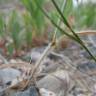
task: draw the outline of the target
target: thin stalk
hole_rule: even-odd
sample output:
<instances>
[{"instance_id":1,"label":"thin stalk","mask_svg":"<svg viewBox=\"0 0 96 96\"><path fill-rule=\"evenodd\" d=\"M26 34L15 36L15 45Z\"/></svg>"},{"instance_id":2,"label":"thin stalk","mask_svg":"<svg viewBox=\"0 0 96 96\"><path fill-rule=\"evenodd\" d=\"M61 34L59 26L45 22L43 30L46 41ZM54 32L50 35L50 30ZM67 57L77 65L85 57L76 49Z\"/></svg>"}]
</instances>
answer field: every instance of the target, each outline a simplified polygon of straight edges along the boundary
<instances>
[{"instance_id":1,"label":"thin stalk","mask_svg":"<svg viewBox=\"0 0 96 96\"><path fill-rule=\"evenodd\" d=\"M60 15L63 20L63 23L70 29L73 34L74 35L79 39L77 35L71 27L69 23L67 21L62 12L59 8L55 1L53 0L51 0L57 11Z\"/></svg>"},{"instance_id":2,"label":"thin stalk","mask_svg":"<svg viewBox=\"0 0 96 96\"><path fill-rule=\"evenodd\" d=\"M24 88L25 88L30 84L31 80L33 80L33 84L37 84L36 83L35 79L36 81L36 75L34 78L34 76L37 71L37 70L42 62L43 59L44 61L44 59L50 51L52 48L54 44L53 40L50 44L49 42L49 44L46 48L43 53L39 59L36 63L33 69L33 66L30 71L31 74L30 75L27 79L28 80L25 85Z\"/></svg>"},{"instance_id":3,"label":"thin stalk","mask_svg":"<svg viewBox=\"0 0 96 96\"><path fill-rule=\"evenodd\" d=\"M54 34L53 39L51 42L50 44L49 42L49 44L45 50L40 58L37 62L33 70L32 71L31 77L32 75L33 77L33 75L37 70L37 69L40 65L42 61L50 51L53 46L54 46L56 38L56 34L58 30L58 28L56 26ZM65 7L66 1L67 0L64 0L62 4L63 4L61 10L63 12ZM61 21L58 17L57 25L60 25L60 21Z\"/></svg>"},{"instance_id":4,"label":"thin stalk","mask_svg":"<svg viewBox=\"0 0 96 96\"><path fill-rule=\"evenodd\" d=\"M85 45L78 35L77 35L71 27L69 23L67 21L63 14L54 0L51 0L58 12L63 20L63 22L70 30L73 34L75 38L76 38L78 43L86 50L95 62L96 62L96 59L90 51Z\"/></svg>"},{"instance_id":5,"label":"thin stalk","mask_svg":"<svg viewBox=\"0 0 96 96\"><path fill-rule=\"evenodd\" d=\"M42 61L43 59L44 61L44 59L48 53L49 53L52 48L53 43L52 45L52 43L54 42L50 43L49 44L46 48L43 53L40 57L38 61L36 63L34 69L32 67L32 71L29 79L31 80L34 75L37 71L37 70L40 65Z\"/></svg>"},{"instance_id":6,"label":"thin stalk","mask_svg":"<svg viewBox=\"0 0 96 96\"><path fill-rule=\"evenodd\" d=\"M50 17L45 11L44 9L40 7L37 1L36 2L37 6L40 8L43 13L47 18L48 19L49 19L52 24L60 30L58 31L60 31L67 36L71 38L71 39L76 41L77 39L72 35L68 33L57 25Z\"/></svg>"},{"instance_id":7,"label":"thin stalk","mask_svg":"<svg viewBox=\"0 0 96 96\"><path fill-rule=\"evenodd\" d=\"M61 12L64 12L65 7L66 3L66 0L63 0L62 4L61 5ZM58 28L56 26L55 29L53 39L56 39L56 33L58 32ZM57 25L60 25L61 22L60 15L57 21Z\"/></svg>"},{"instance_id":8,"label":"thin stalk","mask_svg":"<svg viewBox=\"0 0 96 96\"><path fill-rule=\"evenodd\" d=\"M28 85L29 83L33 77L34 80L34 76L37 71L37 70L42 62L42 59L43 61L46 56L50 51L55 44L56 43L55 39L56 41L56 34L58 30L58 27L56 27L55 32L53 37L53 41L52 39L51 43L49 43L49 44L44 51L40 58L36 63L35 67L33 68L31 68L31 74L27 83ZM63 2L62 12L64 10L65 2ZM58 19L58 21L56 25L58 26L60 23L60 19ZM74 38L74 39L76 38L72 37L70 38ZM39 7L41 8L40 5ZM69 36L71 36L70 34ZM55 23L54 22L54 24L55 24ZM36 77L35 76L35 78L36 78ZM34 81L34 83L35 83L35 82Z\"/></svg>"},{"instance_id":9,"label":"thin stalk","mask_svg":"<svg viewBox=\"0 0 96 96\"><path fill-rule=\"evenodd\" d=\"M37 1L37 6L39 7L46 17L50 20L53 25L59 29L59 31L63 32L63 33L69 37L70 35L70 38L80 44L80 42L78 42L76 38L73 38L75 37L71 35L66 32L55 23L44 10L44 9L39 6ZM84 73L85 77L87 74L88 77L87 73L86 75ZM75 66L73 67L77 70L75 67ZM80 72L81 72L81 71L80 70ZM91 78L90 77L90 79L91 79ZM92 80L93 80L93 79L92 78Z\"/></svg>"}]
</instances>

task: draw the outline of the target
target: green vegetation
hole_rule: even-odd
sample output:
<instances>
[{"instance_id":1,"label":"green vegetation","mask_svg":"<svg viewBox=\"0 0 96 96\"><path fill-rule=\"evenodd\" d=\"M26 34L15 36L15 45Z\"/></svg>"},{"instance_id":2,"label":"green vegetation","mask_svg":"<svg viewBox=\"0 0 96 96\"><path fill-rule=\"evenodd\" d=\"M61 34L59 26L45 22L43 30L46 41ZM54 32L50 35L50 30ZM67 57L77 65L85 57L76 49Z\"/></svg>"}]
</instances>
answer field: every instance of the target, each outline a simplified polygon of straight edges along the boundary
<instances>
[{"instance_id":1,"label":"green vegetation","mask_svg":"<svg viewBox=\"0 0 96 96\"><path fill-rule=\"evenodd\" d=\"M59 29L57 33L58 37L59 36L63 34L64 34L68 36L76 41L84 47L86 48L80 39L75 33L74 30L91 29L95 29L96 25L96 7L95 9L96 4L94 4L89 2L85 4L80 4L76 7L73 6L73 4L72 0L69 0L65 2L65 8L63 13L60 12L60 8L63 1L63 0L58 1L54 0L51 2L48 0L37 0L38 2L39 8L37 5L35 0L20 0L22 1L18 3L22 3L21 6L23 6L23 12L20 11L20 12L16 9L15 9L7 16L7 20L6 18L2 13L0 16L0 36L1 40L2 38L6 40L6 36L8 38L10 38L10 40L7 40L8 41L6 47L9 54L13 54L14 52L18 53L20 50L29 49L33 47L33 38L34 38L38 39L40 36L43 37L47 30L48 32L47 28L49 25L50 24L46 17L44 15L40 8L40 7L44 9L44 10L48 10L48 13L48 14L53 21L55 23L56 23L60 15L61 22L60 26L58 26L54 25ZM53 32L51 33L53 34L54 31L53 30L54 27L51 24L50 30L51 28ZM51 8L49 11L48 8L49 7ZM58 8L56 6L57 3ZM69 31L69 35L68 33L67 31ZM48 7L45 6L48 5ZM61 27L61 28L58 27L62 26ZM52 37L51 35L50 39ZM63 25L63 30L62 28ZM53 5L52 3L53 1ZM49 35L48 33L47 35ZM58 9L59 8L59 11ZM56 10L57 9L57 12ZM65 32L67 33L64 33Z\"/></svg>"},{"instance_id":2,"label":"green vegetation","mask_svg":"<svg viewBox=\"0 0 96 96\"><path fill-rule=\"evenodd\" d=\"M6 30L5 29L5 23L4 18L2 14L0 14L0 36L3 37Z\"/></svg>"},{"instance_id":3,"label":"green vegetation","mask_svg":"<svg viewBox=\"0 0 96 96\"><path fill-rule=\"evenodd\" d=\"M75 28L80 30L83 29L96 29L96 6L95 8L96 4L94 2L94 4L90 2L89 2L85 4L80 4L76 9L75 7L73 12L75 13L73 14L75 17L75 22L76 20L75 24Z\"/></svg>"}]
</instances>

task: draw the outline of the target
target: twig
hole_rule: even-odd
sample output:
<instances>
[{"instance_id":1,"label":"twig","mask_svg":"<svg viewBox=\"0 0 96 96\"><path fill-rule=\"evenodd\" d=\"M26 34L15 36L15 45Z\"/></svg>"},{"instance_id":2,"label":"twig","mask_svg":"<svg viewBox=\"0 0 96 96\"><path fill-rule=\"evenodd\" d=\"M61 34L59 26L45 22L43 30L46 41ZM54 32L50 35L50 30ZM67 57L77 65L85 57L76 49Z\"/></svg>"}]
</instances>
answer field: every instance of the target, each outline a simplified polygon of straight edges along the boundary
<instances>
[{"instance_id":1,"label":"twig","mask_svg":"<svg viewBox=\"0 0 96 96\"><path fill-rule=\"evenodd\" d=\"M29 78L30 81L34 76L34 75L41 63L44 59L46 56L50 51L56 43L56 34L58 30L57 26L55 29L55 30L52 41L51 40L51 44L50 42L49 44L45 50L40 58L37 62L33 70L33 67L31 70L30 80ZM63 3L61 11L63 12L64 10L65 5L66 1L67 0L64 0ZM59 25L61 20L59 19L61 18L58 18L57 25ZM29 82L29 81L28 80L28 82Z\"/></svg>"},{"instance_id":2,"label":"twig","mask_svg":"<svg viewBox=\"0 0 96 96\"><path fill-rule=\"evenodd\" d=\"M49 44L46 48L43 53L39 59L36 63L35 67L31 69L31 73L30 78L31 80L33 76L37 70L41 63L44 59L46 56L50 51L53 46L52 42L51 44L50 42Z\"/></svg>"},{"instance_id":3,"label":"twig","mask_svg":"<svg viewBox=\"0 0 96 96\"><path fill-rule=\"evenodd\" d=\"M53 38L50 44L49 42L49 45L48 45L43 53L40 58L36 63L33 69L32 65L31 67L31 71L30 69L31 74L30 74L29 78L27 78L28 81L27 82L24 87L24 88L28 86L28 85L32 78L33 79L34 79L34 75L37 71L38 68L46 56L50 51L52 49L56 42L54 37ZM15 86L15 84L13 85L8 87L4 89L5 90L12 88L12 86ZM54 33L54 36L56 35L57 29L57 27ZM65 5L65 2L62 3L64 4L62 10L62 12ZM60 21L58 18L58 23L59 25ZM30 61L31 61L31 60L30 59ZM23 81L23 80L22 79L22 81ZM19 83L20 83L20 82L19 81ZM34 81L34 83L35 83L35 82ZM3 91L3 90L2 90L2 91Z\"/></svg>"},{"instance_id":4,"label":"twig","mask_svg":"<svg viewBox=\"0 0 96 96\"><path fill-rule=\"evenodd\" d=\"M4 64L0 65L0 69L9 68L18 68L16 69L24 67L29 68L33 66L28 63L10 63L8 64Z\"/></svg>"},{"instance_id":5,"label":"twig","mask_svg":"<svg viewBox=\"0 0 96 96\"><path fill-rule=\"evenodd\" d=\"M80 31L75 32L79 35L84 35L82 36L87 35L93 34L96 35L96 30L83 30L81 31Z\"/></svg>"},{"instance_id":6,"label":"twig","mask_svg":"<svg viewBox=\"0 0 96 96\"><path fill-rule=\"evenodd\" d=\"M37 62L35 67L33 71L34 73L36 71L36 67L37 69L40 65L42 61L47 54L51 48L51 47L55 45L54 44L56 41L56 34L58 30L58 28L56 26L55 29L52 41L45 50L41 57ZM63 12L66 4L66 0L63 0L63 2L61 6L61 11ZM58 18L57 25L60 25L61 20L62 19Z\"/></svg>"}]
</instances>

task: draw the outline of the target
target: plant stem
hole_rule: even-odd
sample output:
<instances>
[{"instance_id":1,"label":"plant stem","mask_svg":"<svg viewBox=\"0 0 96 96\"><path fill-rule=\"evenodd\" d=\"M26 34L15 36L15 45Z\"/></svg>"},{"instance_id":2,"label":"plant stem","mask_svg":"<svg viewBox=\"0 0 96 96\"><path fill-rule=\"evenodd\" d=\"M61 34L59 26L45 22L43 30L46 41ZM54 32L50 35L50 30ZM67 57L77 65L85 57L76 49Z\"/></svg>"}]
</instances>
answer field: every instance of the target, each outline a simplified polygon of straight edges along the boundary
<instances>
[{"instance_id":1,"label":"plant stem","mask_svg":"<svg viewBox=\"0 0 96 96\"><path fill-rule=\"evenodd\" d=\"M44 10L45 9L43 9L39 6L38 2L36 2L38 7L40 8L43 13L50 21L53 25L59 29L59 31L60 31L67 36L74 40L77 40L75 37L70 34L69 34L64 30L57 25L49 16Z\"/></svg>"},{"instance_id":2,"label":"plant stem","mask_svg":"<svg viewBox=\"0 0 96 96\"><path fill-rule=\"evenodd\" d=\"M43 53L40 57L38 61L36 63L34 68L32 68L32 71L30 77L31 80L37 70L41 63L44 59L46 56L50 51L52 47L52 43L49 43L49 44L46 48Z\"/></svg>"},{"instance_id":3,"label":"plant stem","mask_svg":"<svg viewBox=\"0 0 96 96\"><path fill-rule=\"evenodd\" d=\"M63 14L54 0L51 0L58 12L63 20L63 22L70 30L73 34L74 36L77 40L76 41L86 50L95 62L96 62L96 59L90 51L85 45L78 35L77 35L71 27L69 23L67 21Z\"/></svg>"},{"instance_id":4,"label":"plant stem","mask_svg":"<svg viewBox=\"0 0 96 96\"><path fill-rule=\"evenodd\" d=\"M61 11L63 12L65 8L66 2L66 0L63 0L63 1L61 5ZM56 28L55 26L54 36L53 34L53 39L56 39L56 34L58 30L57 26ZM58 18L57 23L57 25L60 25L61 20L62 19Z\"/></svg>"},{"instance_id":5,"label":"plant stem","mask_svg":"<svg viewBox=\"0 0 96 96\"><path fill-rule=\"evenodd\" d=\"M58 28L56 26L54 33L53 38L51 42L50 44L49 42L49 44L45 50L40 58L37 62L36 65L33 70L32 74L34 74L37 70L37 69L40 65L43 59L46 57L47 53L49 53L51 49L55 44L56 40L55 42L56 38L56 34L58 30ZM65 7L66 1L67 0L63 0L61 11L63 12ZM58 17L57 25L60 25L60 21L61 21Z\"/></svg>"}]
</instances>

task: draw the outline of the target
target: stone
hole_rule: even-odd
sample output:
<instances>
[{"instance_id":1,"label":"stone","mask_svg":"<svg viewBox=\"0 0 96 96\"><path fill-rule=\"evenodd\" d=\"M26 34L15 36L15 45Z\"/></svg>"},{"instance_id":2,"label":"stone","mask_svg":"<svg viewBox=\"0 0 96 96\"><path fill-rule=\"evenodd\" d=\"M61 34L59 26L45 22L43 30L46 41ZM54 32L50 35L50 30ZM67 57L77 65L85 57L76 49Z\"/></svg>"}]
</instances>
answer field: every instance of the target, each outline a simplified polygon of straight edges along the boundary
<instances>
[{"instance_id":1,"label":"stone","mask_svg":"<svg viewBox=\"0 0 96 96\"><path fill-rule=\"evenodd\" d=\"M82 70L84 72L91 70L95 70L96 68L96 63L94 62L89 61L84 63L83 62L79 64L78 63L77 69Z\"/></svg>"},{"instance_id":2,"label":"stone","mask_svg":"<svg viewBox=\"0 0 96 96\"><path fill-rule=\"evenodd\" d=\"M1 93L2 87L1 85L0 87L0 96L5 96L5 92L3 90Z\"/></svg>"},{"instance_id":3,"label":"stone","mask_svg":"<svg viewBox=\"0 0 96 96\"><path fill-rule=\"evenodd\" d=\"M37 91L35 87L33 86L24 91L18 92L14 94L11 95L13 96L39 96Z\"/></svg>"},{"instance_id":4,"label":"stone","mask_svg":"<svg viewBox=\"0 0 96 96\"><path fill-rule=\"evenodd\" d=\"M70 82L70 78L68 72L63 70L59 70L46 76L37 82L37 86L40 88L44 88L57 94L61 93L60 92L60 91L64 91L68 89L65 88L69 88Z\"/></svg>"},{"instance_id":5,"label":"stone","mask_svg":"<svg viewBox=\"0 0 96 96\"><path fill-rule=\"evenodd\" d=\"M40 58L41 54L38 52L33 52L35 51L31 52L31 59L32 63L34 63Z\"/></svg>"},{"instance_id":6,"label":"stone","mask_svg":"<svg viewBox=\"0 0 96 96\"><path fill-rule=\"evenodd\" d=\"M6 84L16 78L20 76L21 74L22 73L18 70L11 68L7 68L0 70L0 80L4 83L2 84Z\"/></svg>"},{"instance_id":7,"label":"stone","mask_svg":"<svg viewBox=\"0 0 96 96\"><path fill-rule=\"evenodd\" d=\"M43 88L40 88L40 92L41 96L58 96L53 92Z\"/></svg>"}]
</instances>

